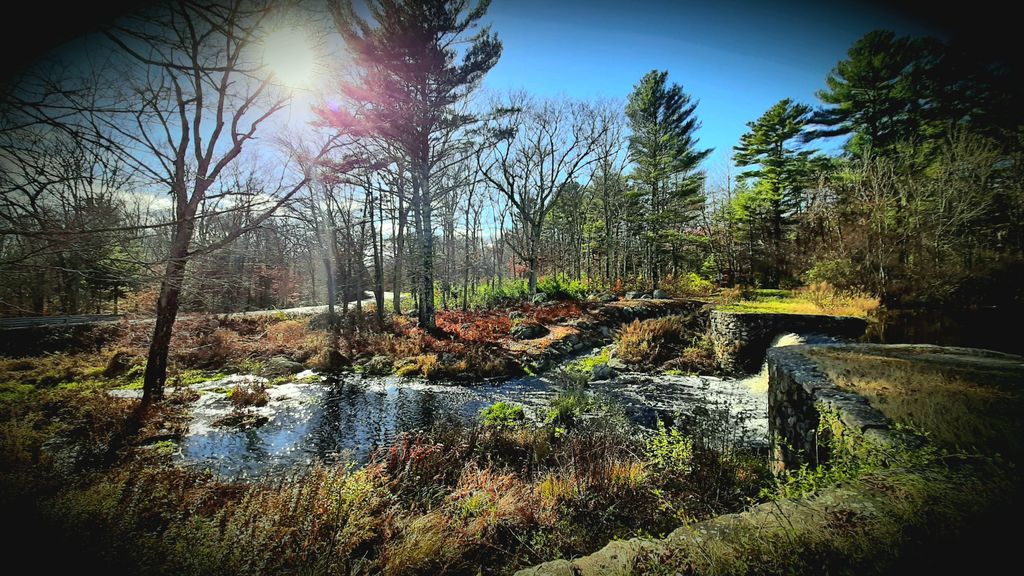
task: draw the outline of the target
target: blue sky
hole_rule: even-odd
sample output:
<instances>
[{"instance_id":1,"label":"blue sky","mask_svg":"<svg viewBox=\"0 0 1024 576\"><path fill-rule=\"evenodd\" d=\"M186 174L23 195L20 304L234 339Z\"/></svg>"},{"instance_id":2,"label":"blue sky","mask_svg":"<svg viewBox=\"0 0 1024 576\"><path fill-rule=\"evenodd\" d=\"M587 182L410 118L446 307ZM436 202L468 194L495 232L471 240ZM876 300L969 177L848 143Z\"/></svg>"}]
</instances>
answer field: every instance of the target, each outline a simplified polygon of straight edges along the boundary
<instances>
[{"instance_id":1,"label":"blue sky","mask_svg":"<svg viewBox=\"0 0 1024 576\"><path fill-rule=\"evenodd\" d=\"M576 1L494 0L486 18L505 44L502 58L485 79L485 87L495 90L522 89L539 96L604 97L624 99L642 75L652 69L668 69L671 79L700 101L697 112L703 124L699 134L701 146L716 148L708 163L711 167L725 163L747 122L755 119L770 106L785 96L816 105L815 91L821 88L828 72L856 39L872 29L885 28L912 35L935 34L923 25L881 8L850 2L760 2L729 0L698 4L693 2L604 0Z\"/></svg>"}]
</instances>

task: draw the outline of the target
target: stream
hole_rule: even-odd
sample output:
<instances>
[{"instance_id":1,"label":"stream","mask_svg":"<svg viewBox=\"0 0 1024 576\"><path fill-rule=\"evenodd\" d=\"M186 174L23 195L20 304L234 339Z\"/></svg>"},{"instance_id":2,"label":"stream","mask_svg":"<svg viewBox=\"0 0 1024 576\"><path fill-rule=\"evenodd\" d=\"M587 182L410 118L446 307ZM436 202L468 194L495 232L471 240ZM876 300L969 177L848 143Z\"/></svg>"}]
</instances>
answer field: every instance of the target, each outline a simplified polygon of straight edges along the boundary
<instances>
[{"instance_id":1,"label":"stream","mask_svg":"<svg viewBox=\"0 0 1024 576\"><path fill-rule=\"evenodd\" d=\"M256 477L286 472L316 461L334 462L349 460L363 464L377 448L389 445L397 436L445 422L471 424L484 408L500 400L522 406L531 423L543 422L550 400L561 390L553 380L545 377L512 378L467 386L396 377L365 377L359 374L343 374L321 378L319 382L288 383L268 388L270 403L254 410L267 419L263 425L246 429L218 426L213 423L233 410L223 389L257 377L237 375L196 386L202 393L193 406L189 431L180 444L180 462L230 478ZM715 414L733 424L736 439L759 447L767 443L767 374L738 379L701 376L675 376L625 372L611 380L591 382L585 390L608 406L621 409L628 422L642 431L655 428L659 419L667 420ZM309 377L310 373L296 375L297 380Z\"/></svg>"}]
</instances>

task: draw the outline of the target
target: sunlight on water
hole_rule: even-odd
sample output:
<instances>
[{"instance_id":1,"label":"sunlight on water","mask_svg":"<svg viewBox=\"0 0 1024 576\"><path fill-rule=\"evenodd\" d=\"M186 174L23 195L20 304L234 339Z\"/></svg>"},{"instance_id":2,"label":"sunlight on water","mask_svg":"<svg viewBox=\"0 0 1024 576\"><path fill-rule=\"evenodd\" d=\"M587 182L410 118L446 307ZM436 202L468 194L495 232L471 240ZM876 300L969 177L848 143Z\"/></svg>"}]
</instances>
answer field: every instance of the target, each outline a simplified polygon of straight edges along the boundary
<instances>
[{"instance_id":1,"label":"sunlight on water","mask_svg":"<svg viewBox=\"0 0 1024 576\"><path fill-rule=\"evenodd\" d=\"M249 477L279 473L317 461L331 462L351 459L362 464L378 449L389 445L398 435L447 423L472 424L481 410L499 400L519 404L534 422L543 421L552 398L558 393L558 387L545 378L529 377L483 383L473 386L450 385L396 377L363 377L354 373L315 383L282 385L269 388L270 404L255 411L267 418L265 425L245 430L214 425L217 419L229 414L232 408L225 395L217 392L224 384L212 381L193 407L191 427L181 446L181 458L184 463L227 477ZM733 435L755 445L764 445L767 438L767 395L746 385L744 380L703 376L674 376L628 373L610 381L591 383L587 391L612 406L616 406L628 420L640 428L655 429L659 420L670 421L713 412L722 414L735 423ZM233 383L254 377L234 376L228 379Z\"/></svg>"}]
</instances>

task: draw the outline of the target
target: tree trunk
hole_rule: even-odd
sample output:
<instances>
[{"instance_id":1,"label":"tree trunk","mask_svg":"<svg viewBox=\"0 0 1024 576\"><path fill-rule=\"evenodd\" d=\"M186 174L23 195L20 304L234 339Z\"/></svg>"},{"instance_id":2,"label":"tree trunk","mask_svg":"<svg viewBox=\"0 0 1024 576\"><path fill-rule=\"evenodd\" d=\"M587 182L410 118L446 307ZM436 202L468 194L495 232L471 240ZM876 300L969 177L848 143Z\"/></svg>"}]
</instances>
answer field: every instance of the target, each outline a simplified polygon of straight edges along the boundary
<instances>
[{"instance_id":1,"label":"tree trunk","mask_svg":"<svg viewBox=\"0 0 1024 576\"><path fill-rule=\"evenodd\" d=\"M372 249L372 255L374 263L374 283L375 315L378 325L383 325L384 317L383 256L383 238L382 234L383 214L382 210L375 208L373 195L369 195L367 200L369 217L369 221ZM381 224L380 226L375 225L375 212L380 212Z\"/></svg>"},{"instance_id":2,"label":"tree trunk","mask_svg":"<svg viewBox=\"0 0 1024 576\"><path fill-rule=\"evenodd\" d=\"M430 331L436 328L434 294L433 245L434 241L432 225L432 206L429 182L428 168L424 167L420 171L419 178L418 205L420 232L420 304L418 312L419 327Z\"/></svg>"},{"instance_id":3,"label":"tree trunk","mask_svg":"<svg viewBox=\"0 0 1024 576\"><path fill-rule=\"evenodd\" d=\"M173 328L179 308L179 298L184 277L188 251L193 229L192 224L181 224L176 231L163 279L156 308L156 322L147 358L147 363L144 375L142 406L146 407L162 400L167 376L167 363Z\"/></svg>"},{"instance_id":4,"label":"tree trunk","mask_svg":"<svg viewBox=\"0 0 1024 576\"><path fill-rule=\"evenodd\" d=\"M538 248L542 230L539 224L530 223L530 235L528 260L529 272L529 278L528 282L529 294L534 295L537 291Z\"/></svg>"},{"instance_id":5,"label":"tree trunk","mask_svg":"<svg viewBox=\"0 0 1024 576\"><path fill-rule=\"evenodd\" d=\"M399 195L398 206L398 217L397 232L395 238L395 246L393 294L393 304L395 315L401 315L401 294L403 286L405 238L405 230L407 223L407 211L403 199Z\"/></svg>"}]
</instances>

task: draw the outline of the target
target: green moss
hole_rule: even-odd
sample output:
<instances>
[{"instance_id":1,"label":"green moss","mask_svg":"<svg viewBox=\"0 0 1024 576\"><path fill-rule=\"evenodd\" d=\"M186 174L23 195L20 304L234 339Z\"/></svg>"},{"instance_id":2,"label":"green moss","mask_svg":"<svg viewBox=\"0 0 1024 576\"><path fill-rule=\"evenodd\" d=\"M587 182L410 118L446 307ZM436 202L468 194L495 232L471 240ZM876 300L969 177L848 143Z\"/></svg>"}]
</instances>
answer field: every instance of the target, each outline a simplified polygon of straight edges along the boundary
<instances>
[{"instance_id":1,"label":"green moss","mask_svg":"<svg viewBox=\"0 0 1024 576\"><path fill-rule=\"evenodd\" d=\"M219 372L209 372L201 370L185 370L172 377L177 380L178 385L187 386L211 381L222 380L230 375Z\"/></svg>"},{"instance_id":2,"label":"green moss","mask_svg":"<svg viewBox=\"0 0 1024 576\"><path fill-rule=\"evenodd\" d=\"M34 385L16 382L5 382L0 384L0 405L5 406L22 402L29 398L36 390Z\"/></svg>"},{"instance_id":3,"label":"green moss","mask_svg":"<svg viewBox=\"0 0 1024 576\"><path fill-rule=\"evenodd\" d=\"M605 365L609 362L611 353L611 347L605 347L597 354L584 357L568 364L565 368L568 371L584 375L591 375L594 366Z\"/></svg>"},{"instance_id":4,"label":"green moss","mask_svg":"<svg viewBox=\"0 0 1024 576\"><path fill-rule=\"evenodd\" d=\"M512 428L520 426L525 419L525 415L522 407L505 402L497 402L482 410L480 416L481 424L486 427Z\"/></svg>"}]
</instances>

